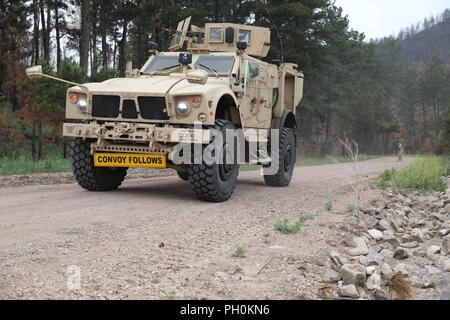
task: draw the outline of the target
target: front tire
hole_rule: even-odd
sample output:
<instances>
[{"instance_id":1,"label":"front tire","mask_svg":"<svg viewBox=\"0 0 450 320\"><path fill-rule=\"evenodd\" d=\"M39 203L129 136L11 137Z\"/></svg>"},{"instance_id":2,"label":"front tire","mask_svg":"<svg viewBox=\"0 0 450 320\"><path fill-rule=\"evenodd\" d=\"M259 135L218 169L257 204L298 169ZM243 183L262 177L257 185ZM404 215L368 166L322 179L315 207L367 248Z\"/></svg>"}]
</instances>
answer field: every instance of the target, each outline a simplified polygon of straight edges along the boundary
<instances>
[{"instance_id":1,"label":"front tire","mask_svg":"<svg viewBox=\"0 0 450 320\"><path fill-rule=\"evenodd\" d=\"M92 141L80 138L76 138L73 142L71 147L72 151L72 158L73 172L76 182L84 189L90 191L112 191L117 189L122 183L127 173L127 168L103 168L94 166L94 160L91 154L90 146Z\"/></svg>"},{"instance_id":2,"label":"front tire","mask_svg":"<svg viewBox=\"0 0 450 320\"><path fill-rule=\"evenodd\" d=\"M296 158L296 140L292 129L284 128L280 132L280 139L279 148L278 152L272 152L272 156L274 157L273 161L278 162L278 170L275 174L269 175L264 174L264 178L266 185L274 187L288 187L292 179L295 166ZM264 171L267 172L268 168L264 168Z\"/></svg>"},{"instance_id":3,"label":"front tire","mask_svg":"<svg viewBox=\"0 0 450 320\"><path fill-rule=\"evenodd\" d=\"M201 164L191 164L188 169L189 181L197 197L201 200L209 202L221 203L230 199L235 189L237 178L239 174L239 164L237 164L236 153L236 148L231 150L225 140L226 130L235 130L233 123L225 120L216 120L214 129L222 131L224 141L219 158L223 160L223 164L219 163L207 164L205 162ZM230 152L234 152L235 160L232 164L225 162L226 154Z\"/></svg>"},{"instance_id":4,"label":"front tire","mask_svg":"<svg viewBox=\"0 0 450 320\"><path fill-rule=\"evenodd\" d=\"M179 178L185 181L189 181L189 175L187 171L177 171L177 174Z\"/></svg>"}]
</instances>

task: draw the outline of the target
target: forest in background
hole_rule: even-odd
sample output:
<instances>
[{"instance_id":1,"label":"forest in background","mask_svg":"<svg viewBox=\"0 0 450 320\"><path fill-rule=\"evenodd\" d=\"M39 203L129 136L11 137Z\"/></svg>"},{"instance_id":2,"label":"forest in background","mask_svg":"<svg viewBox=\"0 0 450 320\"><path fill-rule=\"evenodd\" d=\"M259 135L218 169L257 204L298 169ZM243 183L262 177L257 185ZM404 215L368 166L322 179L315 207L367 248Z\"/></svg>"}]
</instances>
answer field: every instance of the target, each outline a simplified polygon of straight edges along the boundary
<instances>
[{"instance_id":1,"label":"forest in background","mask_svg":"<svg viewBox=\"0 0 450 320\"><path fill-rule=\"evenodd\" d=\"M265 60L269 62L284 55L284 61L297 63L305 74L305 86L304 99L298 108L300 145L302 152L317 155L339 155L344 152L338 140L346 135L360 145L361 152L369 154L389 154L395 151L399 142L405 143L408 152L443 153L449 149L450 65L450 10L404 30L397 36L366 42L363 34L349 28L349 21L331 0L303 0L299 1L267 0L194 1L190 0L124 0L120 1L94 0L0 0L0 157L28 157L38 160L55 153L66 154L66 140L61 137L64 114L66 85L46 79L30 83L25 77L25 67L35 64L42 64L47 72L75 82L98 81L124 75L126 61L131 60L134 66L141 66L147 60L146 45L149 40L159 43L163 49L167 47L170 37L165 28L175 28L179 20L192 15L194 25L202 25L206 22L225 21L263 26L272 28L271 52Z\"/></svg>"}]
</instances>

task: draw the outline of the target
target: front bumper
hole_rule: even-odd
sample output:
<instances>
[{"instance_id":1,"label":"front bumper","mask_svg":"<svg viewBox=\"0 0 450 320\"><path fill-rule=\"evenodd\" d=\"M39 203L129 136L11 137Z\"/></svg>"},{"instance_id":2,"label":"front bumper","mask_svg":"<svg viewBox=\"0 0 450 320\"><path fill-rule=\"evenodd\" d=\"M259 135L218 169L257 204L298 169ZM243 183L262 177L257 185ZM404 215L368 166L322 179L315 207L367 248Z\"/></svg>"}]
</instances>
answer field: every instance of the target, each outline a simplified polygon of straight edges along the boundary
<instances>
[{"instance_id":1,"label":"front bumper","mask_svg":"<svg viewBox=\"0 0 450 320\"><path fill-rule=\"evenodd\" d=\"M109 140L119 141L122 143L139 143L152 145L154 142L163 143L183 143L208 144L211 139L210 131L206 129L196 128L177 128L169 126L159 126L152 124L117 122L108 122L100 124L95 122L86 124L82 123L64 123L63 128L63 135L66 137L98 139L99 142Z\"/></svg>"}]
</instances>

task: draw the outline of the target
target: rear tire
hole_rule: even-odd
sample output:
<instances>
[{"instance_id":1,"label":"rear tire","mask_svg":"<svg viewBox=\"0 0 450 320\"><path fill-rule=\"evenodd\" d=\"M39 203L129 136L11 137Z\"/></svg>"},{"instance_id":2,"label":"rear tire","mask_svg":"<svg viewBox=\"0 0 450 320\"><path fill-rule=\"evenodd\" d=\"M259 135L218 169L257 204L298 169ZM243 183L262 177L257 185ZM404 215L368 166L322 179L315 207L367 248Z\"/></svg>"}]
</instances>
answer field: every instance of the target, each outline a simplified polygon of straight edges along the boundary
<instances>
[{"instance_id":1,"label":"rear tire","mask_svg":"<svg viewBox=\"0 0 450 320\"><path fill-rule=\"evenodd\" d=\"M264 178L266 185L274 187L285 187L289 186L293 176L293 172L295 167L296 157L296 140L292 129L283 128L280 133L280 140L278 153L272 154L275 159L272 160L279 163L279 167L277 173L273 175L264 175ZM268 169L264 169L265 171Z\"/></svg>"},{"instance_id":2,"label":"rear tire","mask_svg":"<svg viewBox=\"0 0 450 320\"><path fill-rule=\"evenodd\" d=\"M239 164L237 164L236 154L236 150L228 150L225 141L224 142L220 159L224 159L224 155L228 152L234 152L235 156L235 163L229 164L223 163L225 164L191 164L188 169L189 181L197 197L201 200L209 202L221 203L230 199L235 189L237 178L239 174ZM235 130L235 126L231 122L224 120L216 120L214 128L215 129L222 131L224 139L226 130Z\"/></svg>"},{"instance_id":3,"label":"rear tire","mask_svg":"<svg viewBox=\"0 0 450 320\"><path fill-rule=\"evenodd\" d=\"M76 138L72 143L71 147L72 151L72 157L73 173L76 180L81 187L89 191L112 191L117 189L122 183L127 173L127 168L103 168L94 166L94 160L92 155L90 146L92 141L80 138Z\"/></svg>"}]
</instances>

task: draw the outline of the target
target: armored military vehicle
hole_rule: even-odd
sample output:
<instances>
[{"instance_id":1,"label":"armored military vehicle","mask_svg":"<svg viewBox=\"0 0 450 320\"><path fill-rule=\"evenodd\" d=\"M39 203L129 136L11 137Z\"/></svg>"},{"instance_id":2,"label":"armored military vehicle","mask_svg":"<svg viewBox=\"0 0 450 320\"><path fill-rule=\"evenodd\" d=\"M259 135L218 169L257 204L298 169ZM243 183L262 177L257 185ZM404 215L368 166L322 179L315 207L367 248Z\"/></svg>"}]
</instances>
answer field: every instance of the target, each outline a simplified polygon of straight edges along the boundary
<instances>
[{"instance_id":1,"label":"armored military vehicle","mask_svg":"<svg viewBox=\"0 0 450 320\"><path fill-rule=\"evenodd\" d=\"M230 198L234 190L241 162L263 166L266 185L277 187L289 186L294 171L296 156L296 108L302 98L304 77L295 64L280 62L273 64L262 61L269 53L271 34L267 28L227 23L208 23L202 28L190 24L191 18L180 22L167 52L159 52L153 42L149 51L150 58L141 69L133 69L129 62L126 71L126 78L114 78L101 83L77 84L43 74L40 65L26 69L30 79L48 77L75 85L67 90L66 119L63 129L64 136L75 138L72 144L74 177L81 187L90 191L109 191L117 189L123 182L128 168L135 167L164 169L169 168L177 170L179 177L189 181L199 199L212 202L223 202ZM212 153L215 161L181 161L175 161L177 147L182 145L203 151L216 141L216 151ZM247 147L242 161L228 159L230 154L235 154L237 149L225 139L221 139L217 150L217 132L224 137L228 131L239 132ZM185 147L181 153L190 154Z\"/></svg>"}]
</instances>

